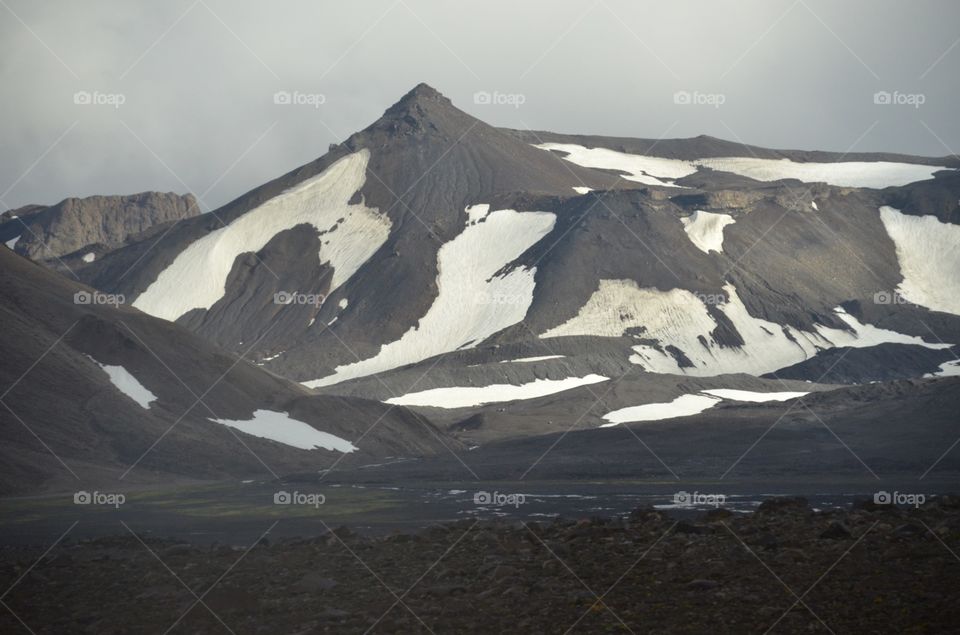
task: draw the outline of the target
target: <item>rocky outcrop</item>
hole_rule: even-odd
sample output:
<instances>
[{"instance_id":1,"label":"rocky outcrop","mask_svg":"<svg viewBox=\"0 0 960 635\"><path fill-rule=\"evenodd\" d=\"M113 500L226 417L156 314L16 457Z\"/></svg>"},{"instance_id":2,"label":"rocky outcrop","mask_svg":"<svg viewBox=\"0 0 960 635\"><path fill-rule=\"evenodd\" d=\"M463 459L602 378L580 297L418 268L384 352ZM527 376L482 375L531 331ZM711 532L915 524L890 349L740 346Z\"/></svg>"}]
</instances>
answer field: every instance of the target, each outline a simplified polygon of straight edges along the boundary
<instances>
[{"instance_id":1,"label":"rocky outcrop","mask_svg":"<svg viewBox=\"0 0 960 635\"><path fill-rule=\"evenodd\" d=\"M19 236L12 248L18 253L38 261L46 261L62 257L88 247L96 256L123 245L127 241L156 225L197 215L200 211L192 194L181 195L173 193L145 192L126 196L92 196L84 198L68 198L50 207L30 206L4 213L0 236L5 243Z\"/></svg>"}]
</instances>

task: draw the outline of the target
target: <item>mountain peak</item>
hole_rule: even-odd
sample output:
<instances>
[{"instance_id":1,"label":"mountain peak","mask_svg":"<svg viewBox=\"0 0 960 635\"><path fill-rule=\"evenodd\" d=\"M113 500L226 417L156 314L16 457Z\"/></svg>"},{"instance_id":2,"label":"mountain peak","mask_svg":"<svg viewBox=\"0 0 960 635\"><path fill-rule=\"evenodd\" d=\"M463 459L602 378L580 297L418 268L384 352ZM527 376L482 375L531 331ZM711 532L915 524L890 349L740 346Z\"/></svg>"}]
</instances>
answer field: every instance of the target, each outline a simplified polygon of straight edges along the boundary
<instances>
[{"instance_id":1,"label":"mountain peak","mask_svg":"<svg viewBox=\"0 0 960 635\"><path fill-rule=\"evenodd\" d=\"M438 107L448 108L452 106L452 102L438 91L425 83L420 83L407 93L391 107L386 110L385 115L405 115L412 114L421 116Z\"/></svg>"},{"instance_id":2,"label":"mountain peak","mask_svg":"<svg viewBox=\"0 0 960 635\"><path fill-rule=\"evenodd\" d=\"M363 131L352 136L348 141L349 147L366 145L370 140L370 136L378 131L385 132L391 137L430 134L439 134L456 138L475 123L474 119L454 106L451 100L426 83L420 83L387 109L379 120Z\"/></svg>"}]
</instances>

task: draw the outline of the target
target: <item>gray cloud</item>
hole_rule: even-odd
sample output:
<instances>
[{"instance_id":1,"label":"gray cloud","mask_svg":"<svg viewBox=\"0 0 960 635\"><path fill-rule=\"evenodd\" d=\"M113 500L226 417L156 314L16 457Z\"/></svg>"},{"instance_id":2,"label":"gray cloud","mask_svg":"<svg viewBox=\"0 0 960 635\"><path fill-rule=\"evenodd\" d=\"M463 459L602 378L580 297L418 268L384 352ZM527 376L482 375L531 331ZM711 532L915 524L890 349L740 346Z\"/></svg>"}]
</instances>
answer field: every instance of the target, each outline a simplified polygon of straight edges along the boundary
<instances>
[{"instance_id":1,"label":"gray cloud","mask_svg":"<svg viewBox=\"0 0 960 635\"><path fill-rule=\"evenodd\" d=\"M0 134L0 208L34 202L53 203L67 196L157 190L194 191L212 208L273 177L325 153L327 145L370 123L417 82L427 81L467 111L496 125L623 136L680 137L707 134L764 146L832 150L880 150L939 156L960 150L960 120L955 116L960 90L960 4L952 1L901 2L890 0L763 0L663 2L449 2L418 0L353 3L294 1L263 3L210 0L155 3L106 0L84 2L5 0L0 5L0 80L4 88ZM322 106L274 104L274 93L281 90L325 97ZM876 91L924 95L923 106L874 104ZM523 95L522 106L474 104L476 91ZM674 104L676 91L723 96L722 106ZM123 105L73 103L78 90L105 101L120 93Z\"/></svg>"}]
</instances>

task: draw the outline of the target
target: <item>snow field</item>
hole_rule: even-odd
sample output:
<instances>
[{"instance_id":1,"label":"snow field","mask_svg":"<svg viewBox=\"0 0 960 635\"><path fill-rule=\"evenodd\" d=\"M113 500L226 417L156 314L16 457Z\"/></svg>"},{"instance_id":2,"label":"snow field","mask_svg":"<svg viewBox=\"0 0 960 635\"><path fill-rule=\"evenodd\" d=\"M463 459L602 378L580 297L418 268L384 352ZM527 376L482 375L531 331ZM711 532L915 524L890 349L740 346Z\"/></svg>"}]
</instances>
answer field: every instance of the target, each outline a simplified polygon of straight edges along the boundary
<instances>
[{"instance_id":1,"label":"snow field","mask_svg":"<svg viewBox=\"0 0 960 635\"><path fill-rule=\"evenodd\" d=\"M171 321L194 309L208 309L224 296L226 280L236 258L241 254L261 250L277 233L307 223L324 232L318 259L334 268L330 293L345 282L372 256L387 239L391 225L390 220L362 203L349 206L348 202L364 183L369 151L361 150L338 160L321 173L296 185L244 214L227 225L210 233L188 245L158 277L132 304L140 310Z\"/></svg>"},{"instance_id":2,"label":"snow field","mask_svg":"<svg viewBox=\"0 0 960 635\"><path fill-rule=\"evenodd\" d=\"M516 268L505 273L497 273L551 231L555 222L555 214L543 212L518 212L509 208L485 214L483 222L469 222L459 235L438 250L438 296L425 315L398 340L384 345L375 357L337 367L334 374L304 383L308 387L324 386L417 362L439 354L475 345L495 333L522 320L533 300L535 269Z\"/></svg>"},{"instance_id":3,"label":"snow field","mask_svg":"<svg viewBox=\"0 0 960 635\"><path fill-rule=\"evenodd\" d=\"M619 170L628 174L625 179L646 184L677 187L672 181L694 173L701 167L732 173L762 181L773 181L783 179L796 179L807 183L822 182L837 186L877 188L902 185L932 178L935 172L946 169L942 166L880 161L874 162L797 162L786 159L765 159L749 157L725 157L690 160L670 159L619 152L603 148L588 148L576 144L547 143L534 146L546 150L555 150L567 153L564 159L587 168Z\"/></svg>"},{"instance_id":4,"label":"snow field","mask_svg":"<svg viewBox=\"0 0 960 635\"><path fill-rule=\"evenodd\" d=\"M840 308L834 310L836 316L848 326L850 330L832 329L818 324L813 331L803 331L751 316L730 283L723 287L727 302L716 305L730 320L745 343L740 347L721 346L710 334L718 327L700 296L681 288L664 291L651 288L640 288L633 280L601 280L599 286L574 318L541 334L540 338L583 335L622 337L630 328L643 328L642 338L656 340L659 345L639 344L634 346L630 361L651 372L710 376L731 373L765 374L807 359L822 349L845 346L861 348L889 342L920 345L932 349L949 348L949 344L929 343L920 338L863 324ZM682 351L694 366L681 368L677 360L663 349L671 344Z\"/></svg>"},{"instance_id":5,"label":"snow field","mask_svg":"<svg viewBox=\"0 0 960 635\"><path fill-rule=\"evenodd\" d=\"M723 231L725 226L735 223L735 219L727 214L713 213L697 210L688 217L680 219L684 226L684 231L696 247L705 253L716 251L722 253Z\"/></svg>"},{"instance_id":6,"label":"snow field","mask_svg":"<svg viewBox=\"0 0 960 635\"><path fill-rule=\"evenodd\" d=\"M960 226L941 222L934 216L916 216L904 214L895 208L884 206L879 209L881 219L888 234L894 242L903 280L898 287L898 292L909 301L933 310L960 315Z\"/></svg>"}]
</instances>

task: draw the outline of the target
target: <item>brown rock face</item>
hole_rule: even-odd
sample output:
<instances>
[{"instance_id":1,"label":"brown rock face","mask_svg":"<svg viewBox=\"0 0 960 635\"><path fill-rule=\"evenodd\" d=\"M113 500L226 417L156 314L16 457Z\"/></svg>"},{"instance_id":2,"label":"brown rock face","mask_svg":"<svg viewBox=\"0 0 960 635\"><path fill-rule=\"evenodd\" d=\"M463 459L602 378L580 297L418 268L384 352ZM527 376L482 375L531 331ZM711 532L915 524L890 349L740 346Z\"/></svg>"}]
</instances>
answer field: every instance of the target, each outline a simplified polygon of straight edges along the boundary
<instances>
[{"instance_id":1,"label":"brown rock face","mask_svg":"<svg viewBox=\"0 0 960 635\"><path fill-rule=\"evenodd\" d=\"M3 228L12 232L22 230L14 251L32 259L42 261L65 256L88 246L96 245L98 254L121 246L129 239L158 224L194 216L200 212L193 194L180 195L173 193L147 192L122 196L94 196L83 198L68 198L53 206L31 211L30 215L6 220Z\"/></svg>"}]
</instances>

